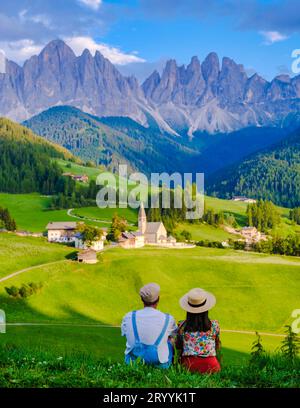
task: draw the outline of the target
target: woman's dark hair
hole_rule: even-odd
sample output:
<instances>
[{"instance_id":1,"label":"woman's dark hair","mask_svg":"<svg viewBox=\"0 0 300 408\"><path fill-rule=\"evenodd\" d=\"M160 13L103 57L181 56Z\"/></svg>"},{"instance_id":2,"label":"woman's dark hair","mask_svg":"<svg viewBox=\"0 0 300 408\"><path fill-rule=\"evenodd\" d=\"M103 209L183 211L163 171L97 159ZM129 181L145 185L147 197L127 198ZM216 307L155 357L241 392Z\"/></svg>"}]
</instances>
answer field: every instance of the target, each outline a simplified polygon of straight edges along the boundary
<instances>
[{"instance_id":1,"label":"woman's dark hair","mask_svg":"<svg viewBox=\"0 0 300 408\"><path fill-rule=\"evenodd\" d=\"M211 322L208 316L208 311L204 311L206 312L198 313L191 313L187 312L186 323L185 321L184 328L184 332L193 332L200 331L205 332L211 329Z\"/></svg>"}]
</instances>

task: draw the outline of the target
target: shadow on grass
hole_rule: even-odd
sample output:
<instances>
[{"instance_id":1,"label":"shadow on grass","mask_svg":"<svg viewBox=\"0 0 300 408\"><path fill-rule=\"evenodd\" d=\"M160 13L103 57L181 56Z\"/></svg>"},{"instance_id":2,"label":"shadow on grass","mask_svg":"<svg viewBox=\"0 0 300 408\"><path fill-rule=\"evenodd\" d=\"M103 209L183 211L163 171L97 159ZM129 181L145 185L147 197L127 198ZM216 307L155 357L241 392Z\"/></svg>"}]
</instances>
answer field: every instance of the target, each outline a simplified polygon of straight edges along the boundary
<instances>
[{"instance_id":1,"label":"shadow on grass","mask_svg":"<svg viewBox=\"0 0 300 408\"><path fill-rule=\"evenodd\" d=\"M71 252L66 255L65 258L69 260L75 261L77 260L77 256L78 252L79 251L75 250Z\"/></svg>"}]
</instances>

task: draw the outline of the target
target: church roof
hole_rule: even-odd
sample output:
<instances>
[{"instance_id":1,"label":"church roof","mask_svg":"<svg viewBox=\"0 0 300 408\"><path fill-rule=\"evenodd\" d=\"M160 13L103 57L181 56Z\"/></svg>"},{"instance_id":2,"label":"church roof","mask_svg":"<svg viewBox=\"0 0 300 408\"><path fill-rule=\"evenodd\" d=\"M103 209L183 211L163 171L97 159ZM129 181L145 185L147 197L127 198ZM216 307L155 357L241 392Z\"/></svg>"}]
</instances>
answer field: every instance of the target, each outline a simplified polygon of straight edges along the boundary
<instances>
[{"instance_id":1,"label":"church roof","mask_svg":"<svg viewBox=\"0 0 300 408\"><path fill-rule=\"evenodd\" d=\"M162 224L163 226L162 222L148 222L146 226L146 232L145 230L146 235L148 233L156 233L160 227Z\"/></svg>"}]
</instances>

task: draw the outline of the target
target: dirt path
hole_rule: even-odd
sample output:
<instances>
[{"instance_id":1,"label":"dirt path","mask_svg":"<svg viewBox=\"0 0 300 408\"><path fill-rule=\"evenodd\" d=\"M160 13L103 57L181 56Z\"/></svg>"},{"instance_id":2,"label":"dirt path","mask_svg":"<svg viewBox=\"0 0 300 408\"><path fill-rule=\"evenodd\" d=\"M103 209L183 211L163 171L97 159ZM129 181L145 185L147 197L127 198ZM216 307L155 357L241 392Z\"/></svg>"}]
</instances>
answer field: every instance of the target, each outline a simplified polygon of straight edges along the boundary
<instances>
[{"instance_id":1,"label":"dirt path","mask_svg":"<svg viewBox=\"0 0 300 408\"><path fill-rule=\"evenodd\" d=\"M32 270L37 269L44 266L52 265L64 262L68 262L67 261L66 259L63 260L55 261L47 263L36 265L31 267L25 268L16 272L10 274L0 279L0 283L7 280L12 278L18 275Z\"/></svg>"},{"instance_id":2,"label":"dirt path","mask_svg":"<svg viewBox=\"0 0 300 408\"><path fill-rule=\"evenodd\" d=\"M87 327L96 328L116 328L120 329L120 326L116 325L115 326L111 326L100 324L84 324L62 323L41 323L26 322L22 323L6 323L7 326L16 326L20 327L29 326L44 326L49 327L53 326L53 327L57 326L66 327L84 327L89 328ZM226 333L245 334L254 335L257 333L254 331L240 330L222 329L222 332ZM283 334L279 334L259 331L259 334L265 336L278 337L282 338L286 336Z\"/></svg>"},{"instance_id":3,"label":"dirt path","mask_svg":"<svg viewBox=\"0 0 300 408\"><path fill-rule=\"evenodd\" d=\"M106 220L102 220L94 218L84 217L86 216L80 216L80 217L72 213L72 211L75 209L73 208L67 210L67 215L74 218L81 220L89 221L94 222L100 223L111 224L111 221ZM134 226L134 224L130 223L127 224L130 226Z\"/></svg>"},{"instance_id":4,"label":"dirt path","mask_svg":"<svg viewBox=\"0 0 300 408\"><path fill-rule=\"evenodd\" d=\"M72 212L74 209L72 208L67 210L67 215L69 216L77 219L89 221L101 223L111 224L111 222L106 220L102 220L90 218L83 216L80 217L73 214Z\"/></svg>"}]
</instances>

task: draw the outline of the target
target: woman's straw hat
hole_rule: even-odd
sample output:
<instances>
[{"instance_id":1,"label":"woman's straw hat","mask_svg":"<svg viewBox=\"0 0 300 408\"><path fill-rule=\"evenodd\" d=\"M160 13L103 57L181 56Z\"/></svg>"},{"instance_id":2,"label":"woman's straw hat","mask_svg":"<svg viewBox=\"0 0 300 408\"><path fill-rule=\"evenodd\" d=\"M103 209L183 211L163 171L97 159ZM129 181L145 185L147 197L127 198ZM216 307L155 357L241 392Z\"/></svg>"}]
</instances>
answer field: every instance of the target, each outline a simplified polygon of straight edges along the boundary
<instances>
[{"instance_id":1,"label":"woman's straw hat","mask_svg":"<svg viewBox=\"0 0 300 408\"><path fill-rule=\"evenodd\" d=\"M216 303L216 299L214 295L200 288L192 289L180 299L179 303L182 309L190 313L201 313L210 310Z\"/></svg>"}]
</instances>

